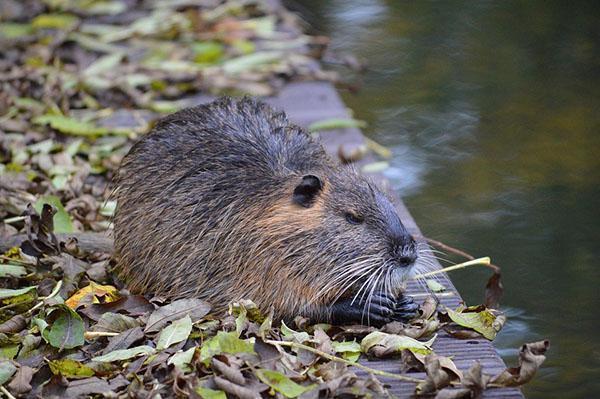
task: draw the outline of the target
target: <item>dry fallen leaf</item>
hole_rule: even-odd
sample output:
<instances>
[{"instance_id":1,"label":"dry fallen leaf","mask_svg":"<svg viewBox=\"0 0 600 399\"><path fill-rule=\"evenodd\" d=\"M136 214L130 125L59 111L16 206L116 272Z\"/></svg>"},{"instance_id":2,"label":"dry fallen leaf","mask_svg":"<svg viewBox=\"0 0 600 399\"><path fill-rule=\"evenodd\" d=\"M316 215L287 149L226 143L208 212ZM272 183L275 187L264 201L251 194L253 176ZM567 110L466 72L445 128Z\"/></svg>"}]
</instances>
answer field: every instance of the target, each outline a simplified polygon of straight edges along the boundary
<instances>
[{"instance_id":1,"label":"dry fallen leaf","mask_svg":"<svg viewBox=\"0 0 600 399\"><path fill-rule=\"evenodd\" d=\"M546 358L545 353L549 347L550 344L548 340L525 344L521 348L519 354L519 364L517 367L509 368L493 378L491 382L501 386L517 386L522 385L530 381Z\"/></svg>"},{"instance_id":2,"label":"dry fallen leaf","mask_svg":"<svg viewBox=\"0 0 600 399\"><path fill-rule=\"evenodd\" d=\"M72 309L76 309L80 306L91 303L109 303L118 300L120 297L118 290L114 287L109 285L101 285L92 281L89 285L79 290L73 295L64 303Z\"/></svg>"}]
</instances>

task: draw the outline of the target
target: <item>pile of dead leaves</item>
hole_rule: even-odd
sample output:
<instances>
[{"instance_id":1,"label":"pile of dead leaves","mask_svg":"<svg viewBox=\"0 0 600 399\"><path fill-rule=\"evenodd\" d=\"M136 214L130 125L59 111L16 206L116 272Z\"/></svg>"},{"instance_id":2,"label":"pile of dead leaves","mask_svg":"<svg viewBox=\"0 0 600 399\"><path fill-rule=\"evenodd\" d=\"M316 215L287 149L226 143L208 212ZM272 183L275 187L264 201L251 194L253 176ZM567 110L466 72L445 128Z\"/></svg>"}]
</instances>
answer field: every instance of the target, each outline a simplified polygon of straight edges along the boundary
<instances>
[{"instance_id":1,"label":"pile of dead leaves","mask_svg":"<svg viewBox=\"0 0 600 399\"><path fill-rule=\"evenodd\" d=\"M136 136L149 130L153 121L162 115L200 102L210 94L237 94L270 95L291 79L335 79L334 75L320 69L317 61L326 43L323 38L304 35L294 14L272 2L227 0L205 1L189 0L167 1L139 0L3 0L0 4L0 218L4 219L19 215L29 202L41 211L41 198L56 207L61 221L56 227L57 232L106 229L108 224L103 216L110 215L113 204L105 204L107 189L114 172ZM73 218L69 223L63 210Z\"/></svg>"},{"instance_id":2,"label":"pile of dead leaves","mask_svg":"<svg viewBox=\"0 0 600 399\"><path fill-rule=\"evenodd\" d=\"M460 328L472 332L467 336L493 339L503 322L496 312L482 306L453 310L440 308L434 297L428 297L421 306L420 316L408 324L393 322L380 329L362 326L309 325L299 316L291 327L282 322L274 324L271 315L261 313L250 300L232 304L228 314L210 314L210 304L198 299L181 299L169 303L160 298L130 295L110 273L110 253L84 252L74 242L62 242L53 232L56 209L44 203L40 215L30 206L23 215L28 240L0 257L0 272L4 288L0 289L0 354L5 359L0 363L0 388L6 395L47 398L102 395L110 397L189 396L208 398L257 398L270 396L294 398L387 396L386 387L380 379L393 379L415 384L418 395L436 394L444 398L477 397L484 389L520 385L530 380L544 359L547 342L523 345L519 365L494 376L483 375L478 362L464 375L450 358L436 355L433 349L437 336ZM397 357L398 373L381 372L358 363L360 357Z\"/></svg>"}]
</instances>

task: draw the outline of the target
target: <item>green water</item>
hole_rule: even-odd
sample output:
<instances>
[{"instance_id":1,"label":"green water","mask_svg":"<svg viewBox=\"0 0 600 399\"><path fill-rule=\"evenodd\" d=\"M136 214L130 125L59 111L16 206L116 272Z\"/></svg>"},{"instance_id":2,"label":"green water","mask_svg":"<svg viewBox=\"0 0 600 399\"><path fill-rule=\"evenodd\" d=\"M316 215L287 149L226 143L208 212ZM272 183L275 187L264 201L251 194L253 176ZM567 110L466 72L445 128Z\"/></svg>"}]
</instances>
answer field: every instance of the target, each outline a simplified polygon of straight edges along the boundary
<instances>
[{"instance_id":1,"label":"green water","mask_svg":"<svg viewBox=\"0 0 600 399\"><path fill-rule=\"evenodd\" d=\"M480 256L488 255L503 268L505 291L503 306L510 319L496 343L506 362L513 363L519 344L548 337L552 346L542 370L524 390L529 398L600 398L600 248L600 25L600 2L585 3L549 1L456 2L343 1L291 3L318 32L332 37L332 50L353 54L368 61L370 68L362 78L362 89L356 94L344 93L344 100L355 112L355 116L370 123L366 133L393 150L394 156L387 174L404 199L425 234ZM467 302L480 304L487 273L472 270L453 273L452 278Z\"/></svg>"}]
</instances>

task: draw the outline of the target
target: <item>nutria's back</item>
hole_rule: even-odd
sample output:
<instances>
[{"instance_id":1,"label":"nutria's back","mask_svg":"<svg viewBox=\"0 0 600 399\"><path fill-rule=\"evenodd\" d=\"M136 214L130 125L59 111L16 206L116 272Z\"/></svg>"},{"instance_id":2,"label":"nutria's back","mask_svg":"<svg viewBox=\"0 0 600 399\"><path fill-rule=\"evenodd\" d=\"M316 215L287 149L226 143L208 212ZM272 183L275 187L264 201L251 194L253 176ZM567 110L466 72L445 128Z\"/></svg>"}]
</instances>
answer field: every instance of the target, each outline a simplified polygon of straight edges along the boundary
<instances>
[{"instance_id":1,"label":"nutria's back","mask_svg":"<svg viewBox=\"0 0 600 399\"><path fill-rule=\"evenodd\" d=\"M277 317L292 317L300 312L320 319L338 298L356 293L361 286L364 295L379 290L391 291L413 263L416 255L414 245L388 200L370 183L351 169L340 167L328 157L321 145L301 129L287 121L285 115L255 101L222 99L213 103L181 111L159 121L153 131L141 139L124 159L118 175L116 196L118 206L115 218L115 245L120 270L131 291L139 293L152 292L169 298L192 296L209 300L217 310L224 309L230 301L245 298L253 299L263 310L273 306Z\"/></svg>"}]
</instances>

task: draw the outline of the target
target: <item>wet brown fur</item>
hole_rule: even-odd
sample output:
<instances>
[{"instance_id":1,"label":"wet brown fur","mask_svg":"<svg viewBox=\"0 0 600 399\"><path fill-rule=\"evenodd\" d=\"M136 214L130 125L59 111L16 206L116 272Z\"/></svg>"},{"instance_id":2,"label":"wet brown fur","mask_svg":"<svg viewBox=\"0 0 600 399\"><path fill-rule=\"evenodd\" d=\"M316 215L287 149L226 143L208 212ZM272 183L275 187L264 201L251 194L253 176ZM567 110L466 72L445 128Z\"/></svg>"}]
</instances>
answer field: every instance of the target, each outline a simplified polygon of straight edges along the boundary
<instances>
[{"instance_id":1,"label":"wet brown fur","mask_svg":"<svg viewBox=\"0 0 600 399\"><path fill-rule=\"evenodd\" d=\"M351 169L337 165L311 136L265 105L248 99L238 101L223 99L216 102L181 111L161 120L152 131L137 143L123 161L117 181L116 197L118 204L115 220L115 246L120 273L133 293L153 293L169 298L196 297L205 299L212 303L216 311L223 311L229 302L245 298L253 299L264 311L273 306L277 318L289 318L299 314L321 318L333 299L356 282L327 285L357 258L381 263L388 246L386 216L377 208L380 194L373 185ZM303 207L291 201L294 189L306 174L319 176L324 189L309 208ZM359 212L373 219L371 229L353 230L342 217L346 211Z\"/></svg>"}]
</instances>

